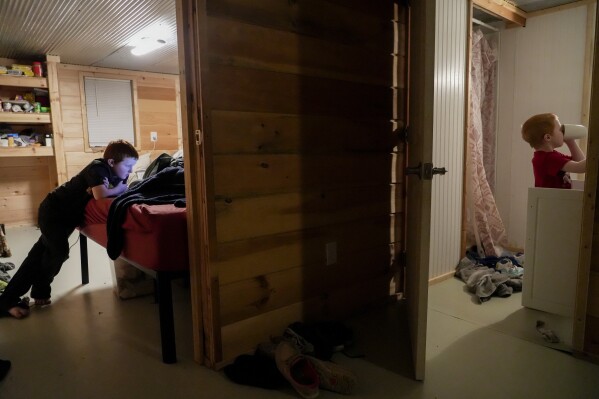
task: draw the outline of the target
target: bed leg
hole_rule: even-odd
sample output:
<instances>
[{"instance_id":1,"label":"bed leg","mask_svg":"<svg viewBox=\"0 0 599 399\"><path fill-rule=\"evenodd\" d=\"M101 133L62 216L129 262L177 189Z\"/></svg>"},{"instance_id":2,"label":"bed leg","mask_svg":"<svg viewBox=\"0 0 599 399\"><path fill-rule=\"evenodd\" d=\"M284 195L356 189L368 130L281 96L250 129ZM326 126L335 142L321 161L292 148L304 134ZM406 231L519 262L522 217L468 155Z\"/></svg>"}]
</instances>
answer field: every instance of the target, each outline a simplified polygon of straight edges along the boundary
<instances>
[{"instance_id":1,"label":"bed leg","mask_svg":"<svg viewBox=\"0 0 599 399\"><path fill-rule=\"evenodd\" d=\"M79 236L80 247L81 265L82 284L84 285L89 283L88 257L87 244L87 237L80 233Z\"/></svg>"},{"instance_id":2,"label":"bed leg","mask_svg":"<svg viewBox=\"0 0 599 399\"><path fill-rule=\"evenodd\" d=\"M177 362L176 355L175 337L172 298L171 281L169 276L157 271L156 278L158 297L161 340L163 362L168 364Z\"/></svg>"}]
</instances>

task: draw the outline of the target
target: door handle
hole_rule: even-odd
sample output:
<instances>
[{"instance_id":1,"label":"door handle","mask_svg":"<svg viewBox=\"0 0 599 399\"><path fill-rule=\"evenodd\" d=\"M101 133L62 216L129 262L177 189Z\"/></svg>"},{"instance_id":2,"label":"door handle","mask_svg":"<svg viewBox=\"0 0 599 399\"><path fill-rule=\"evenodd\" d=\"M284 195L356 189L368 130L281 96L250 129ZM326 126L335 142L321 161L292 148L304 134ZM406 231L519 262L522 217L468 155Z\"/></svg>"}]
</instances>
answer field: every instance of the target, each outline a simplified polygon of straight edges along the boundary
<instances>
[{"instance_id":1,"label":"door handle","mask_svg":"<svg viewBox=\"0 0 599 399\"><path fill-rule=\"evenodd\" d=\"M432 163L420 163L414 167L405 167L405 175L417 175L419 179L424 180L432 180L433 176L437 174L444 175L448 172L445 167L439 168L435 168Z\"/></svg>"}]
</instances>

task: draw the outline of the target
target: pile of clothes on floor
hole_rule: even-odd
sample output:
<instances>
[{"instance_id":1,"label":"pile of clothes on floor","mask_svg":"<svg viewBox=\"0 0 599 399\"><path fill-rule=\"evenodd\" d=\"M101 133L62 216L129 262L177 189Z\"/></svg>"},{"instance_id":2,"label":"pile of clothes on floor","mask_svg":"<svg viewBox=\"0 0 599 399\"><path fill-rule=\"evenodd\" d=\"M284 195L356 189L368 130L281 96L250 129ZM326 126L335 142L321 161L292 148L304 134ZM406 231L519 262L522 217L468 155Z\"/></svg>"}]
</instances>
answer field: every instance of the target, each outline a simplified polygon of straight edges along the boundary
<instances>
[{"instance_id":1,"label":"pile of clothes on floor","mask_svg":"<svg viewBox=\"0 0 599 399\"><path fill-rule=\"evenodd\" d=\"M505 252L505 256L495 257L497 256L481 257L478 253L475 247L471 247L467 252L465 257L461 259L456 268L455 276L459 278L466 283L468 290L476 296L480 303L490 300L492 296L504 297L508 297L514 292L520 292L522 289L522 279L524 271L524 253L517 253Z\"/></svg>"},{"instance_id":2,"label":"pile of clothes on floor","mask_svg":"<svg viewBox=\"0 0 599 399\"><path fill-rule=\"evenodd\" d=\"M0 293L2 293L8 284L10 280L10 276L7 272L14 269L15 265L11 262L0 262Z\"/></svg>"},{"instance_id":3,"label":"pile of clothes on floor","mask_svg":"<svg viewBox=\"0 0 599 399\"><path fill-rule=\"evenodd\" d=\"M351 344L353 334L351 330L338 322L321 322L309 324L300 322L290 324L279 337L274 337L268 342L260 343L252 355L247 354L238 356L233 363L224 368L224 372L227 377L236 383L270 389L277 389L284 388L290 385L304 398L314 398L318 396L320 388L331 391L344 394L350 394L354 391L357 381L356 375L351 371L331 361L334 352L342 351L346 346Z\"/></svg>"}]
</instances>

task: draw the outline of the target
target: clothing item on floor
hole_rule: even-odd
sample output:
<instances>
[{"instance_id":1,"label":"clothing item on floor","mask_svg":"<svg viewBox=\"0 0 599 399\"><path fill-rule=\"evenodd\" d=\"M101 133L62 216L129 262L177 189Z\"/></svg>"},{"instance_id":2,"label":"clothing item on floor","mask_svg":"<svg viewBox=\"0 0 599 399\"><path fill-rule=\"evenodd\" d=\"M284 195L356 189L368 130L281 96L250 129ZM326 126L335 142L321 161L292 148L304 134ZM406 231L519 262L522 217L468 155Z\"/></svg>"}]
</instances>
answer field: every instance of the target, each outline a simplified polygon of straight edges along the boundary
<instances>
[{"instance_id":1,"label":"clothing item on floor","mask_svg":"<svg viewBox=\"0 0 599 399\"><path fill-rule=\"evenodd\" d=\"M7 374L11 366L11 362L7 360L1 360L0 358L0 381L4 379L4 378Z\"/></svg>"},{"instance_id":2,"label":"clothing item on floor","mask_svg":"<svg viewBox=\"0 0 599 399\"><path fill-rule=\"evenodd\" d=\"M539 319L536 323L536 328L538 332L542 334L544 340L550 343L559 343L560 341L559 337L550 329L545 327L545 322L540 320Z\"/></svg>"},{"instance_id":3,"label":"clothing item on floor","mask_svg":"<svg viewBox=\"0 0 599 399\"><path fill-rule=\"evenodd\" d=\"M235 359L234 363L229 365L224 368L224 372L227 377L234 382L239 384L253 386L268 389L279 389L288 385L287 381L279 371L274 360L257 353L253 355L244 354L239 356Z\"/></svg>"}]
</instances>

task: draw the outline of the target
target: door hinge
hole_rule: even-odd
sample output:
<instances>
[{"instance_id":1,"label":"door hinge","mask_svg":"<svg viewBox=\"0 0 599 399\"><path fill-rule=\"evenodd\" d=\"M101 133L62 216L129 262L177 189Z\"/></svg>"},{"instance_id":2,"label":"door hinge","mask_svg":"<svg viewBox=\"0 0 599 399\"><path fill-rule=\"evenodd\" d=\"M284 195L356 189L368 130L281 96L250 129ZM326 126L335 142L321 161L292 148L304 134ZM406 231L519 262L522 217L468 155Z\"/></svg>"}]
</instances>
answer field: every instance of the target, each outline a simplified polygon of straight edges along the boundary
<instances>
[{"instance_id":1,"label":"door hinge","mask_svg":"<svg viewBox=\"0 0 599 399\"><path fill-rule=\"evenodd\" d=\"M399 267L404 267L404 268L408 265L406 264L407 260L407 255L406 251L401 251L398 255L397 259Z\"/></svg>"},{"instance_id":2,"label":"door hinge","mask_svg":"<svg viewBox=\"0 0 599 399\"><path fill-rule=\"evenodd\" d=\"M202 131L198 129L199 130L195 130L195 137L196 145L201 145L202 143Z\"/></svg>"},{"instance_id":3,"label":"door hinge","mask_svg":"<svg viewBox=\"0 0 599 399\"><path fill-rule=\"evenodd\" d=\"M405 126L400 129L399 130L397 134L398 139L404 142L405 143L407 143L408 140L409 128L408 126Z\"/></svg>"}]
</instances>

